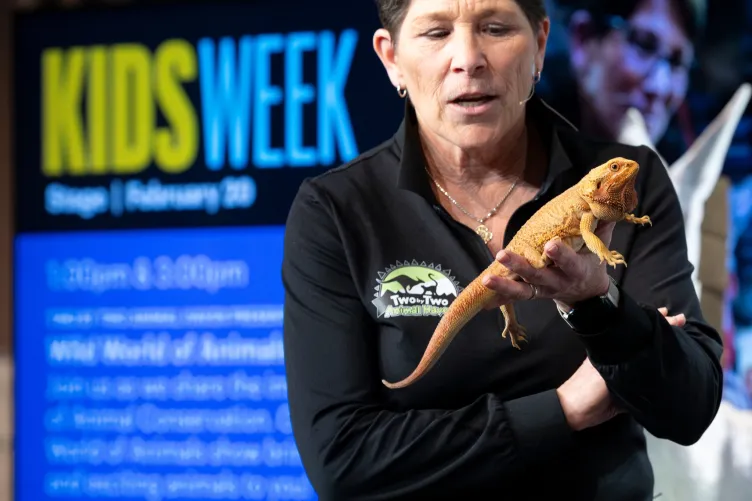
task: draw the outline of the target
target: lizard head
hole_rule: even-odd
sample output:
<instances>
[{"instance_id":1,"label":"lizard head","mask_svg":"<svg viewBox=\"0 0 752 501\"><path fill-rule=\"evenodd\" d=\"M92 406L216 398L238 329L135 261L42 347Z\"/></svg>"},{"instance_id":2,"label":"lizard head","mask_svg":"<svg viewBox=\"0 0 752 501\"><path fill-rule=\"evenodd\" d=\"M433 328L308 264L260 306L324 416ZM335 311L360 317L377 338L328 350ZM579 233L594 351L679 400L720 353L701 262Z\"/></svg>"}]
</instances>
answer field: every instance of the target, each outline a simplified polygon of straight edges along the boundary
<instances>
[{"instance_id":1,"label":"lizard head","mask_svg":"<svg viewBox=\"0 0 752 501\"><path fill-rule=\"evenodd\" d=\"M584 177L582 185L581 196L593 206L600 207L601 214L596 214L597 219L616 221L620 220L624 214L635 210L638 199L635 189L635 182L639 169L639 165L636 161L621 157L615 157L594 168Z\"/></svg>"}]
</instances>

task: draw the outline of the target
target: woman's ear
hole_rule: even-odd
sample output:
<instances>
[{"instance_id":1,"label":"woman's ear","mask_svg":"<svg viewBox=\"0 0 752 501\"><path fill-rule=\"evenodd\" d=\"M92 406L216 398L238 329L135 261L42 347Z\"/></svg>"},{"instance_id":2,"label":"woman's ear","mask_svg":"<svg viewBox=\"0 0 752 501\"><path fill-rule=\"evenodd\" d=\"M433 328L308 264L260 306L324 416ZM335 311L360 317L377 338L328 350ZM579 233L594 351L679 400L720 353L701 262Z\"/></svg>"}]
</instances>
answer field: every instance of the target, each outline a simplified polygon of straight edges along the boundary
<instances>
[{"instance_id":1,"label":"woman's ear","mask_svg":"<svg viewBox=\"0 0 752 501\"><path fill-rule=\"evenodd\" d=\"M395 44L388 30L381 28L375 31L373 37L373 48L383 65L393 86L397 87L404 84L402 76L397 63L396 49Z\"/></svg>"},{"instance_id":2,"label":"woman's ear","mask_svg":"<svg viewBox=\"0 0 752 501\"><path fill-rule=\"evenodd\" d=\"M536 37L536 43L535 66L538 71L543 71L547 42L550 32L550 22L549 18L545 18L540 24Z\"/></svg>"}]
</instances>

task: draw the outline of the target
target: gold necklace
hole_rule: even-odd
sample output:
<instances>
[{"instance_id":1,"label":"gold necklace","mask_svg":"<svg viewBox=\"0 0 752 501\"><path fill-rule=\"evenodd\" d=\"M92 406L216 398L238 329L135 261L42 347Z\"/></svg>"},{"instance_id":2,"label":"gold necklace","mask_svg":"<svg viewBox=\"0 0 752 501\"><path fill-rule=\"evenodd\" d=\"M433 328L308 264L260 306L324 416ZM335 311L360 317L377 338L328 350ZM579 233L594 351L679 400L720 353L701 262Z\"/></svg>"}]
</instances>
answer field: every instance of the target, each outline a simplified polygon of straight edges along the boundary
<instances>
[{"instance_id":1,"label":"gold necklace","mask_svg":"<svg viewBox=\"0 0 752 501\"><path fill-rule=\"evenodd\" d=\"M493 234L489 228L484 224L488 219L494 215L510 195L519 180L519 176L514 182L499 203L482 218L478 218L470 213L455 200L433 177L426 168L426 171L437 187L448 199L466 215L480 224L476 227L475 231L483 240L486 244L493 238Z\"/></svg>"}]
</instances>

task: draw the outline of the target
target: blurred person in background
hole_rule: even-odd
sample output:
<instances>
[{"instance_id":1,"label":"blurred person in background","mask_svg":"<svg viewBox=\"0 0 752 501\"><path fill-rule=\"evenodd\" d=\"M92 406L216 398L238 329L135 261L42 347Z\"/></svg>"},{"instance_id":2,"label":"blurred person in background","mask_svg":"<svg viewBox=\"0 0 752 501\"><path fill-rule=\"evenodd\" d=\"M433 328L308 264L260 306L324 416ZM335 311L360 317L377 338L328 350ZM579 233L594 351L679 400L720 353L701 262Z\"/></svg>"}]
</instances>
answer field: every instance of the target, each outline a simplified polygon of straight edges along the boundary
<instances>
[{"instance_id":1,"label":"blurred person in background","mask_svg":"<svg viewBox=\"0 0 752 501\"><path fill-rule=\"evenodd\" d=\"M688 89L690 72L705 17L705 0L560 0L555 4L562 14L568 45L567 55L549 67L548 89L544 94L551 105L587 134L610 140L617 139L625 113L630 107L636 108L643 115L652 143L656 144L661 140L671 120L684 100Z\"/></svg>"}]
</instances>

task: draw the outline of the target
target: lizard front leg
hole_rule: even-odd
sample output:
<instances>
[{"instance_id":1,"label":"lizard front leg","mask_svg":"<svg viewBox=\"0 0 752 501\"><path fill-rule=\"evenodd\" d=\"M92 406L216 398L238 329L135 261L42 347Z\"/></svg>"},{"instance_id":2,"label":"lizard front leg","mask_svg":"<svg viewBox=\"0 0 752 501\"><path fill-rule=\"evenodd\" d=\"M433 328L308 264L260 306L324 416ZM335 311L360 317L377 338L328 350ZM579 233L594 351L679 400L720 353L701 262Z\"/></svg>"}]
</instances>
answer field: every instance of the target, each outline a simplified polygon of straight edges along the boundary
<instances>
[{"instance_id":1,"label":"lizard front leg","mask_svg":"<svg viewBox=\"0 0 752 501\"><path fill-rule=\"evenodd\" d=\"M652 227L652 222L647 215L640 217L638 217L632 214L627 213L624 218L624 221L635 224L642 224L640 225L650 224Z\"/></svg>"},{"instance_id":2,"label":"lizard front leg","mask_svg":"<svg viewBox=\"0 0 752 501\"><path fill-rule=\"evenodd\" d=\"M606 261L607 263L615 268L617 264L622 264L626 265L624 258L619 252L610 250L597 235L593 232L593 228L596 227L596 219L592 212L587 212L582 215L580 226L580 231L584 242L588 249L594 254L599 257L600 262Z\"/></svg>"}]
</instances>

